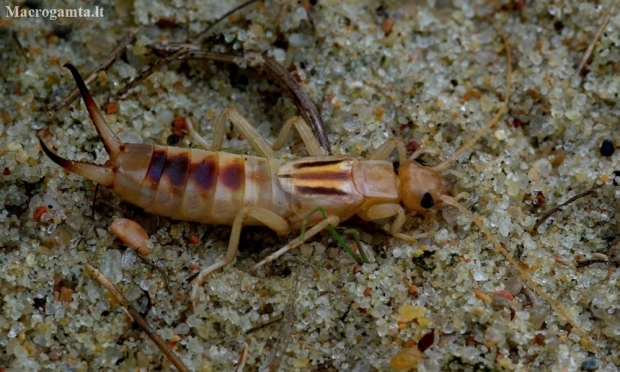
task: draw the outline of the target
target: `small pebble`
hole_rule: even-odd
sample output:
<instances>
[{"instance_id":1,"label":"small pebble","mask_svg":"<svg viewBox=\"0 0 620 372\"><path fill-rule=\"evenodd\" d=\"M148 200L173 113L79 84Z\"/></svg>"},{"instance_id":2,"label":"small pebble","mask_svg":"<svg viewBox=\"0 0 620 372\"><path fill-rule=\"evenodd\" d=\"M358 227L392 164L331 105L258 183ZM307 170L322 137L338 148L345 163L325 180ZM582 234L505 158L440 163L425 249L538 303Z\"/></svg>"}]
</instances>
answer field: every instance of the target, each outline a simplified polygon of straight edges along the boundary
<instances>
[{"instance_id":1,"label":"small pebble","mask_svg":"<svg viewBox=\"0 0 620 372\"><path fill-rule=\"evenodd\" d=\"M521 290L523 287L523 283L520 277L516 276L509 278L505 280L504 285L507 291L514 296L521 292Z\"/></svg>"},{"instance_id":2,"label":"small pebble","mask_svg":"<svg viewBox=\"0 0 620 372\"><path fill-rule=\"evenodd\" d=\"M394 20L390 18L385 18L387 19L384 19L381 25L381 28L385 35L388 36L391 32L394 25Z\"/></svg>"},{"instance_id":3,"label":"small pebble","mask_svg":"<svg viewBox=\"0 0 620 372\"><path fill-rule=\"evenodd\" d=\"M100 261L100 269L103 274L114 284L118 284L122 279L122 256L120 251L113 249L109 249L104 252L101 256Z\"/></svg>"},{"instance_id":4,"label":"small pebble","mask_svg":"<svg viewBox=\"0 0 620 372\"><path fill-rule=\"evenodd\" d=\"M69 24L57 24L59 25L54 25L53 29L53 33L60 38L67 38L67 36L71 33L72 29L71 25Z\"/></svg>"},{"instance_id":5,"label":"small pebble","mask_svg":"<svg viewBox=\"0 0 620 372\"><path fill-rule=\"evenodd\" d=\"M410 321L414 319L414 318L418 318L424 316L426 312L426 308L419 306L415 306L407 304L405 304L398 309L399 315L406 321Z\"/></svg>"},{"instance_id":6,"label":"small pebble","mask_svg":"<svg viewBox=\"0 0 620 372\"><path fill-rule=\"evenodd\" d=\"M410 348L404 348L399 351L390 359L390 363L392 367L396 370L406 370L418 364L421 358L421 352L415 347Z\"/></svg>"},{"instance_id":7,"label":"small pebble","mask_svg":"<svg viewBox=\"0 0 620 372\"><path fill-rule=\"evenodd\" d=\"M602 156L609 157L613 155L615 151L615 149L613 141L609 139L605 139L602 143L600 149L600 153Z\"/></svg>"},{"instance_id":8,"label":"small pebble","mask_svg":"<svg viewBox=\"0 0 620 372\"><path fill-rule=\"evenodd\" d=\"M547 310L542 307L535 307L530 310L530 324L531 322L533 328L536 329L541 329L545 321L548 314Z\"/></svg>"},{"instance_id":9,"label":"small pebble","mask_svg":"<svg viewBox=\"0 0 620 372\"><path fill-rule=\"evenodd\" d=\"M23 359L28 357L28 352L26 348L21 345L16 345L13 349L13 353L16 358L19 359Z\"/></svg>"},{"instance_id":10,"label":"small pebble","mask_svg":"<svg viewBox=\"0 0 620 372\"><path fill-rule=\"evenodd\" d=\"M613 175L612 179L612 183L613 181L614 186L618 186L618 182L615 181L617 180L615 179L620 178L620 171L614 171L612 175Z\"/></svg>"},{"instance_id":11,"label":"small pebble","mask_svg":"<svg viewBox=\"0 0 620 372\"><path fill-rule=\"evenodd\" d=\"M600 362L598 360L594 359L586 359L582 364L580 369L583 371L594 371L598 370L600 366Z\"/></svg>"},{"instance_id":12,"label":"small pebble","mask_svg":"<svg viewBox=\"0 0 620 372\"><path fill-rule=\"evenodd\" d=\"M169 135L166 141L169 146L172 146L176 144L180 141L180 137L179 136L175 134L170 134L172 135Z\"/></svg>"},{"instance_id":13,"label":"small pebble","mask_svg":"<svg viewBox=\"0 0 620 372\"><path fill-rule=\"evenodd\" d=\"M418 343L418 349L422 352L426 351L429 348L433 345L435 337L435 333L433 328L431 331L427 333L422 337Z\"/></svg>"},{"instance_id":14,"label":"small pebble","mask_svg":"<svg viewBox=\"0 0 620 372\"><path fill-rule=\"evenodd\" d=\"M492 301L492 305L495 307L505 307L507 308L511 306L514 299L513 295L509 292L505 290L497 290L493 295Z\"/></svg>"},{"instance_id":15,"label":"small pebble","mask_svg":"<svg viewBox=\"0 0 620 372\"><path fill-rule=\"evenodd\" d=\"M313 254L314 248L311 244L303 244L300 246L300 250L301 254L305 257L309 257Z\"/></svg>"},{"instance_id":16,"label":"small pebble","mask_svg":"<svg viewBox=\"0 0 620 372\"><path fill-rule=\"evenodd\" d=\"M316 256L317 255L321 255L325 252L326 248L322 243L316 243L314 246Z\"/></svg>"}]
</instances>

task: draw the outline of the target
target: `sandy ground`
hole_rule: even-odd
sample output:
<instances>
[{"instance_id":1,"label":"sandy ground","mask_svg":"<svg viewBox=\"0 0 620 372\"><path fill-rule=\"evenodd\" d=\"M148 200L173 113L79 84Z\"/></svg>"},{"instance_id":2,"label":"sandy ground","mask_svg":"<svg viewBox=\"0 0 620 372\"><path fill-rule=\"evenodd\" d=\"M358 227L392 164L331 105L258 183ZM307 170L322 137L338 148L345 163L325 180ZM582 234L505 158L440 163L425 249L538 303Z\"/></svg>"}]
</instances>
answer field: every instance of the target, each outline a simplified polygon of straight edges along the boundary
<instances>
[{"instance_id":1,"label":"sandy ground","mask_svg":"<svg viewBox=\"0 0 620 372\"><path fill-rule=\"evenodd\" d=\"M339 249L327 233L252 275L248 268L295 236L279 237L264 228L245 228L236 262L207 279L194 308L189 300L190 278L225 252L230 228L180 222L146 214L105 190L98 190L95 220L90 213L96 185L55 165L40 150L37 135L64 158L101 163L108 159L81 100L48 120L45 108L64 97L75 85L63 63L71 62L86 76L132 28L138 35L121 58L89 86L98 104L104 104L147 63L148 43L185 40L188 26L192 35L240 2L136 0L132 2L46 2L40 9L104 7L104 17L52 20L42 17L7 18L5 4L0 8L0 171L0 305L0 368L4 370L169 370L170 364L98 283L83 272L85 262L101 268L192 370L233 370L245 342L250 356L245 371L267 369L270 361L287 371L352 370L357 371L392 370L393 355L414 356L417 342L428 347L419 360L401 361L399 365L425 371L452 370L617 370L620 327L616 200L619 194L609 175L618 169L618 154L604 158L598 151L604 138L620 144L618 94L620 90L620 14L614 14L596 46L585 74L575 70L611 5L611 1L468 1L318 1L318 5L294 1L267 1L240 11L214 29L208 47L265 52L292 72L323 114L333 153L364 157L392 136L402 137L410 150L418 146L430 151L422 157L430 166L446 159L498 111L505 96L506 54L497 26L509 36L514 72L509 108L495 127L453 164L448 175L465 206L477 214L538 284L594 342L594 347L532 289L469 219L451 207L407 217L404 233L429 235L412 245L390 238L371 224L350 224L362 232L362 243L372 251L373 262L360 267ZM191 116L208 140L217 115L224 107L236 107L272 142L280 125L297 111L275 82L237 67L193 61L164 68L105 114L106 119L124 142L167 144L175 116ZM156 250L148 257L169 276L170 293L161 274L140 260L108 231L112 219L123 216L138 220L151 236ZM544 211L597 184L599 191L557 212L535 232L531 230ZM255 154L234 131L224 143L227 152ZM285 159L305 156L295 136L280 153ZM196 147L186 136L176 146ZM272 352L285 348L286 352L274 362Z\"/></svg>"}]
</instances>

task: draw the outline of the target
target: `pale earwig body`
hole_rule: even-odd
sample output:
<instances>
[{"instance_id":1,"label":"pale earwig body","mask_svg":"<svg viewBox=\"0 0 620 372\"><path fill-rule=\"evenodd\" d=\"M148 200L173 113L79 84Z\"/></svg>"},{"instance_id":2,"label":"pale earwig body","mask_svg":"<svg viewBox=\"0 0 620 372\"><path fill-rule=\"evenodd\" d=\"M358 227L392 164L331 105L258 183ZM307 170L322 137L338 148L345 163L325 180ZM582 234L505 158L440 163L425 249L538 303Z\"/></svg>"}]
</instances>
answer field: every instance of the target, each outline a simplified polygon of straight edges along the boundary
<instances>
[{"instance_id":1,"label":"pale earwig body","mask_svg":"<svg viewBox=\"0 0 620 372\"><path fill-rule=\"evenodd\" d=\"M348 156L313 156L286 162L277 158L230 154L225 152L150 145L121 143L106 123L81 78L73 66L69 65L110 158L104 165L70 161L62 158L51 151L41 142L43 150L57 164L111 189L123 199L151 213L181 220L210 224L232 225L244 208L252 208L259 213L249 213L242 225L267 225L282 235L300 228L305 222L312 227L323 219L317 214L306 222L307 215L320 206L328 215L343 221L357 214L364 219L372 221L397 216L389 231L405 240L408 236L399 233L404 221L404 209L399 205L402 201L409 210L423 211L440 202L440 195L452 195L452 186L449 181L431 168L427 168L412 160L405 159L402 141L390 141L376 151L374 157L386 157L398 146L401 164L397 175L391 161L360 159ZM278 220L274 225L262 218L275 216ZM311 144L308 148L318 148L318 144Z\"/></svg>"},{"instance_id":2,"label":"pale earwig body","mask_svg":"<svg viewBox=\"0 0 620 372\"><path fill-rule=\"evenodd\" d=\"M508 106L510 90L511 60L508 52L506 91L502 107L482 129L448 159L433 167L422 166L414 160L417 153L407 159L404 143L398 139L390 139L364 160L348 156L325 156L307 124L299 118L288 119L273 147L260 135L254 126L233 109L224 109L217 122L211 147L194 131L192 122L187 118L190 136L209 151L159 146L122 143L108 126L74 66L66 65L72 72L93 121L110 157L104 165L71 161L58 156L41 143L44 152L57 164L68 170L79 174L113 190L123 199L152 213L181 220L233 226L226 257L202 270L195 280L192 292L194 300L204 277L233 261L237 251L242 225L264 225L281 235L300 229L306 222L311 228L301 237L297 237L253 267L258 267L273 260L329 226L333 226L357 214L364 220L378 222L389 221L382 227L393 236L403 240L415 240L414 236L400 233L405 221L405 211L422 212L445 204L457 207L478 226L528 283L602 355L584 331L534 283L529 273L522 269L481 222L453 198L453 186L441 172L447 169L452 161L466 150L497 122ZM235 155L220 151L228 119L250 142L259 156ZM277 159L273 151L281 147L294 124L311 157L288 161ZM388 159L395 148L398 153L398 170ZM327 216L326 220L317 213L309 216L318 207L323 208Z\"/></svg>"},{"instance_id":3,"label":"pale earwig body","mask_svg":"<svg viewBox=\"0 0 620 372\"><path fill-rule=\"evenodd\" d=\"M102 166L70 161L61 158L43 147L50 158L59 165L113 190L121 198L151 213L176 219L208 224L231 225L244 205L251 205L271 211L286 219L292 229L299 229L308 213L319 207L323 207L328 215L336 215L343 221L355 214L367 215L369 208L378 204L397 204L400 200L398 193L399 180L394 172L392 162L372 160L360 160L345 156L315 156L287 162L283 160L194 149L182 149L157 145L123 144L119 154ZM243 225L263 225L260 221L248 218Z\"/></svg>"}]
</instances>

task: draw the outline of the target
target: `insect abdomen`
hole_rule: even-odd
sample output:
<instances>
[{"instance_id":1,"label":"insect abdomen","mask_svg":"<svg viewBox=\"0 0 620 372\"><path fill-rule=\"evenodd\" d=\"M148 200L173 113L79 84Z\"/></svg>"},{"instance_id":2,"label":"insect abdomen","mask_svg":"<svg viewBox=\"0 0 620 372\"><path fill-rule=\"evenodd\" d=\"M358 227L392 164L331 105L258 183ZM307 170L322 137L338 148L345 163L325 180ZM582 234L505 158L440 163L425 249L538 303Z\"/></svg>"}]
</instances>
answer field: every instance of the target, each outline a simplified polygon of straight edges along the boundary
<instances>
[{"instance_id":1,"label":"insect abdomen","mask_svg":"<svg viewBox=\"0 0 620 372\"><path fill-rule=\"evenodd\" d=\"M269 162L265 159L219 152L159 146L152 146L150 156L141 148L143 157L131 156L131 148L138 145L126 144L127 148L118 158L114 181L111 187L123 199L142 208L147 212L183 220L214 224L232 224L237 212L246 204L273 210L272 179ZM146 165L144 159L149 159Z\"/></svg>"}]
</instances>

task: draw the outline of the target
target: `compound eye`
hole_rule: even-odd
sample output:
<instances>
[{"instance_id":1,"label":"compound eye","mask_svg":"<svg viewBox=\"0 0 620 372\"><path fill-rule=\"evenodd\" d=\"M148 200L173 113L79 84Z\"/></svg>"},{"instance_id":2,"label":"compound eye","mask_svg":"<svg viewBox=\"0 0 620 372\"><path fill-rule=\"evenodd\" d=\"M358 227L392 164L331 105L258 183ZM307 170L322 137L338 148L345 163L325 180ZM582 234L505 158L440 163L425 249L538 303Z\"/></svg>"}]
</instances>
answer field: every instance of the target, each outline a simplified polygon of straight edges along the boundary
<instances>
[{"instance_id":1,"label":"compound eye","mask_svg":"<svg viewBox=\"0 0 620 372\"><path fill-rule=\"evenodd\" d=\"M433 207L435 203L430 193L429 194L428 192L424 194L420 203L423 208L428 209L432 208Z\"/></svg>"}]
</instances>

